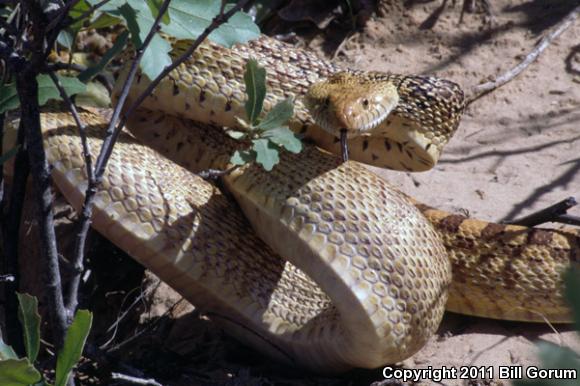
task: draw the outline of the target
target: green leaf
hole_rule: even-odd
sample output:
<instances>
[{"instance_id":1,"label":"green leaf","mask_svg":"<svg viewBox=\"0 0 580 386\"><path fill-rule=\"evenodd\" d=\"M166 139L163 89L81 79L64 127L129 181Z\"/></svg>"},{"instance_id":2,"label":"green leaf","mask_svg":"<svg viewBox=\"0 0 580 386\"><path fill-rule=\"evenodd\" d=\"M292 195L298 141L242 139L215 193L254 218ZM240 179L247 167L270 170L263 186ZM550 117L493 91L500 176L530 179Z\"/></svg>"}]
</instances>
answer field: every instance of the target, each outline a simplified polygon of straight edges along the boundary
<instances>
[{"instance_id":1,"label":"green leaf","mask_svg":"<svg viewBox=\"0 0 580 386\"><path fill-rule=\"evenodd\" d=\"M76 363L80 360L84 346L92 324L92 314L86 310L78 310L74 319L67 332L62 350L58 353L56 371L55 386L64 386L67 384L70 373Z\"/></svg>"},{"instance_id":2,"label":"green leaf","mask_svg":"<svg viewBox=\"0 0 580 386\"><path fill-rule=\"evenodd\" d=\"M44 74L37 76L38 86L38 102L41 107L46 104L48 100L61 99L59 92L49 75ZM76 78L57 75L60 83L69 96L82 92L86 90L86 86Z\"/></svg>"},{"instance_id":3,"label":"green leaf","mask_svg":"<svg viewBox=\"0 0 580 386\"><path fill-rule=\"evenodd\" d=\"M51 78L47 75L44 74L37 77L38 85L38 102L41 107L49 100L55 99L60 100L60 95ZM20 104L17 93L15 83L10 83L0 87L0 113L1 113L18 108ZM57 75L61 84L69 96L82 92L86 89L86 86L76 78L68 77Z\"/></svg>"},{"instance_id":4,"label":"green leaf","mask_svg":"<svg viewBox=\"0 0 580 386\"><path fill-rule=\"evenodd\" d=\"M252 141L253 145L252 149L256 154L256 162L262 165L266 171L270 171L279 161L279 149L273 147L268 139L257 139Z\"/></svg>"},{"instance_id":5,"label":"green leaf","mask_svg":"<svg viewBox=\"0 0 580 386\"><path fill-rule=\"evenodd\" d=\"M214 0L173 0L168 8L169 18L169 24L161 23L161 30L169 35L178 39L194 40L209 26L213 19L220 12L221 2ZM228 22L222 25L209 35L209 39L217 43L228 47L236 43L242 43L257 38L260 34L258 26L254 24L250 16L242 12L238 12L230 18ZM111 0L99 10L115 15L119 15L118 10L123 5L128 3L138 14L138 20L142 28L146 21L150 27L153 23L156 14L151 11L148 1L138 0ZM99 0L89 0L90 4L95 4ZM225 10L230 9L231 5L227 5ZM150 30L146 28L145 34Z\"/></svg>"},{"instance_id":6,"label":"green leaf","mask_svg":"<svg viewBox=\"0 0 580 386\"><path fill-rule=\"evenodd\" d=\"M2 165L11 158L16 155L19 149L19 145L16 145L11 149L5 152L5 153L0 156L0 165Z\"/></svg>"},{"instance_id":7,"label":"green leaf","mask_svg":"<svg viewBox=\"0 0 580 386\"><path fill-rule=\"evenodd\" d=\"M1 360L12 359L18 359L18 357L12 347L4 342L0 336L0 362Z\"/></svg>"},{"instance_id":8,"label":"green leaf","mask_svg":"<svg viewBox=\"0 0 580 386\"><path fill-rule=\"evenodd\" d=\"M22 359L9 359L0 361L0 385L5 386L25 386L36 383L41 380L41 375L34 367L26 357Z\"/></svg>"},{"instance_id":9,"label":"green leaf","mask_svg":"<svg viewBox=\"0 0 580 386\"><path fill-rule=\"evenodd\" d=\"M199 0L194 2L187 0L173 0L168 8L169 22L165 24L166 16L160 27L163 32L178 39L186 39L193 40L199 36L219 12L221 3L215 0ZM140 47L154 22L155 16L160 8L154 4L161 4L160 0L111 0L99 9L114 17L120 16L124 19L131 34L131 39L135 47ZM230 46L235 43L250 40L259 36L259 30L248 15L238 12L226 23L209 35L210 39L220 44ZM169 57L170 45L158 36L155 36L145 52L141 62L141 69L151 79L157 76L171 61ZM98 0L88 0L92 5L97 4Z\"/></svg>"},{"instance_id":10,"label":"green leaf","mask_svg":"<svg viewBox=\"0 0 580 386\"><path fill-rule=\"evenodd\" d=\"M38 310L38 299L28 294L22 294L17 292L16 294L19 302L18 316L19 320L23 327L23 335L27 356L32 364L36 361L40 346L40 327L41 319Z\"/></svg>"},{"instance_id":11,"label":"green leaf","mask_svg":"<svg viewBox=\"0 0 580 386\"><path fill-rule=\"evenodd\" d=\"M105 108L111 106L111 102L110 95L106 87L99 82L93 81L88 83L86 92L77 94L75 101L77 106L88 106Z\"/></svg>"},{"instance_id":12,"label":"green leaf","mask_svg":"<svg viewBox=\"0 0 580 386\"><path fill-rule=\"evenodd\" d=\"M4 84L4 85L0 86L0 114L5 112L11 110L18 108L19 104L19 100L17 94L16 86L15 83Z\"/></svg>"},{"instance_id":13,"label":"green leaf","mask_svg":"<svg viewBox=\"0 0 580 386\"><path fill-rule=\"evenodd\" d=\"M236 150L230 159L230 163L234 164L235 165L244 165L253 162L255 159L255 153L249 150Z\"/></svg>"},{"instance_id":14,"label":"green leaf","mask_svg":"<svg viewBox=\"0 0 580 386\"><path fill-rule=\"evenodd\" d=\"M130 35L132 43L136 48L141 47L143 42L146 38L154 22L154 18L151 13L151 9L148 7L147 2L131 0L122 4L120 4L118 0L109 2L106 8L111 15L120 15L125 19ZM171 63L171 59L169 55L171 48L171 44L158 35L154 35L143 55L140 63L140 67L142 71L149 79L153 79L162 72L165 67Z\"/></svg>"},{"instance_id":15,"label":"green leaf","mask_svg":"<svg viewBox=\"0 0 580 386\"><path fill-rule=\"evenodd\" d=\"M70 30L66 29L65 30L61 30L57 38L57 43L66 48L70 51L72 47L74 42L74 36L73 34Z\"/></svg>"},{"instance_id":16,"label":"green leaf","mask_svg":"<svg viewBox=\"0 0 580 386\"><path fill-rule=\"evenodd\" d=\"M268 112L266 116L257 126L257 128L265 131L277 128L283 127L293 115L294 113L293 99L289 97L282 101L278 103Z\"/></svg>"},{"instance_id":17,"label":"green leaf","mask_svg":"<svg viewBox=\"0 0 580 386\"><path fill-rule=\"evenodd\" d=\"M211 0L198 0L194 2L187 0L172 0L168 11L170 15L171 22L167 25L161 25L162 31L178 39L187 39L192 40L196 38L208 27L215 16L219 13L221 5L221 1ZM228 47L236 43L242 43L257 38L260 34L259 28L252 20L250 16L242 12L238 12L229 19L228 22L223 24L209 35L209 39L221 45ZM226 11L230 9L232 5L226 5Z\"/></svg>"},{"instance_id":18,"label":"green leaf","mask_svg":"<svg viewBox=\"0 0 580 386\"><path fill-rule=\"evenodd\" d=\"M302 143L298 136L287 127L281 127L265 131L262 138L266 138L277 145L283 147L288 151L297 154L302 150Z\"/></svg>"},{"instance_id":19,"label":"green leaf","mask_svg":"<svg viewBox=\"0 0 580 386\"><path fill-rule=\"evenodd\" d=\"M84 0L80 0L72 7L68 14L71 19L77 19L90 9L90 6L88 2ZM79 31L83 24L86 19L85 17L83 20L80 20L70 26L71 31L73 31L73 36Z\"/></svg>"},{"instance_id":20,"label":"green leaf","mask_svg":"<svg viewBox=\"0 0 580 386\"><path fill-rule=\"evenodd\" d=\"M133 44L135 48L140 48L147 33L149 29L145 30L143 29L144 36L141 38L141 31L142 31L140 23L138 23L137 18L137 11L127 3L124 3L118 10L120 14L125 19L128 29L131 34L131 39Z\"/></svg>"},{"instance_id":21,"label":"green leaf","mask_svg":"<svg viewBox=\"0 0 580 386\"><path fill-rule=\"evenodd\" d=\"M120 35L118 36L113 46L104 54L99 63L92 67L87 69L79 74L78 78L81 82L86 83L105 68L110 61L114 58L122 51L126 44L129 34L126 30Z\"/></svg>"},{"instance_id":22,"label":"green leaf","mask_svg":"<svg viewBox=\"0 0 580 386\"><path fill-rule=\"evenodd\" d=\"M571 307L577 331L580 331L580 269L575 267L570 267L564 275L565 289L565 296L567 301Z\"/></svg>"},{"instance_id":23,"label":"green leaf","mask_svg":"<svg viewBox=\"0 0 580 386\"><path fill-rule=\"evenodd\" d=\"M140 65L142 72L150 79L155 79L163 70L167 66L171 64L171 58L169 54L171 47L170 43L156 34L152 39L149 45L143 55Z\"/></svg>"},{"instance_id":24,"label":"green leaf","mask_svg":"<svg viewBox=\"0 0 580 386\"><path fill-rule=\"evenodd\" d=\"M266 70L258 65L258 62L254 59L249 59L246 65L246 70L244 74L244 80L248 97L248 99L245 104L245 108L248 121L253 125L256 125L258 118L261 113L266 92Z\"/></svg>"},{"instance_id":25,"label":"green leaf","mask_svg":"<svg viewBox=\"0 0 580 386\"><path fill-rule=\"evenodd\" d=\"M157 18L158 15L162 4L163 4L163 0L146 0L148 6L153 17L153 18ZM162 17L161 22L167 26L170 22L170 17L169 12L165 12L163 16Z\"/></svg>"},{"instance_id":26,"label":"green leaf","mask_svg":"<svg viewBox=\"0 0 580 386\"><path fill-rule=\"evenodd\" d=\"M118 17L113 16L107 13L102 13L89 25L88 29L97 29L109 27L117 25L121 23L122 19Z\"/></svg>"}]
</instances>

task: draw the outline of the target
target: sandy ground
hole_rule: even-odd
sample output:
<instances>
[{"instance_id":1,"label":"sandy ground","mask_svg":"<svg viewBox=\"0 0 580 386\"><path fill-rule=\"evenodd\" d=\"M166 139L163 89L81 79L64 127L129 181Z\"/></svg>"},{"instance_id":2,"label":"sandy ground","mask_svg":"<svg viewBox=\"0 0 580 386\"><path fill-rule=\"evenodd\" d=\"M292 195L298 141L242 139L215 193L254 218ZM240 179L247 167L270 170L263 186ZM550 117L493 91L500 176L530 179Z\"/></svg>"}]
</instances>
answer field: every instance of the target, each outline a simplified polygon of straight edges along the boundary
<instances>
[{"instance_id":1,"label":"sandy ground","mask_svg":"<svg viewBox=\"0 0 580 386\"><path fill-rule=\"evenodd\" d=\"M580 21L571 28L548 48L542 56L519 77L502 88L476 101L468 108L458 131L447 147L441 161L432 171L413 174L374 169L379 174L416 198L433 206L450 211L468 213L472 217L495 221L517 218L571 196L578 196L580 189ZM542 34L577 3L573 1L526 1L494 0L495 25L485 27L482 15L467 14L462 25L458 25L459 7L446 7L433 29L421 30L421 26L438 9L440 2L418 4L401 12L392 7L385 17L370 21L364 33L353 36L343 47L337 58L350 66L371 70L435 74L459 83L465 90L513 67L529 52ZM425 348L404 363L405 367L481 365L528 365L536 362L534 341L540 339L580 347L574 332L562 327L558 337L548 326L503 322L447 315L439 332ZM442 382L449 385L463 383L455 380ZM580 208L569 212L579 214Z\"/></svg>"}]
</instances>

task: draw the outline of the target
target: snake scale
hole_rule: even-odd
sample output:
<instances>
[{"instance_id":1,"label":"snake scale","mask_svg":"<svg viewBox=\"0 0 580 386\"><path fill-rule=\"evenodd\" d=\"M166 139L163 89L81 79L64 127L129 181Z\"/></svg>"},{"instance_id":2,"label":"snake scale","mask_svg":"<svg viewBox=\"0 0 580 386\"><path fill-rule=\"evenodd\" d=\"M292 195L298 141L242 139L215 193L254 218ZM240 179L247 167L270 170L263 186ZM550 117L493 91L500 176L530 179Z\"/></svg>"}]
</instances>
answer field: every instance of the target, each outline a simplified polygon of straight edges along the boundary
<instances>
[{"instance_id":1,"label":"snake scale","mask_svg":"<svg viewBox=\"0 0 580 386\"><path fill-rule=\"evenodd\" d=\"M413 200L361 165L359 161L400 170L427 170L437 162L442 148L457 128L463 106L461 90L454 83L430 77L350 73L362 77L370 85L383 80L396 89L397 102L383 123L369 130L370 135L350 136L348 142L353 161L342 163L334 153L339 152L336 136L315 126L304 105L304 96L313 84L345 70L310 53L262 36L253 42L227 49L206 42L165 80L130 119L115 148L95 203L93 227L226 327L229 333L278 359L321 372L337 372L353 367L373 368L403 360L419 350L438 328L444 309L478 316L527 321L567 322L571 319L561 294L562 271L580 260L580 234L574 230L551 230L490 223L434 209ZM296 96L296 113L289 125L319 147L306 143L302 154L281 153L281 162L269 173L254 165L246 165L221 178L237 204L194 173L211 168L225 168L236 144L219 126L236 127L235 115L243 116L244 90L242 77L245 60L254 56L268 71L267 109L286 96ZM68 114L55 110L42 113L45 145L57 186L74 207L81 208L87 183L81 146L74 121ZM88 124L89 142L93 155L99 151L107 114L85 107L80 117ZM140 75L131 94L134 98L147 84L148 80ZM172 55L178 55L183 49L178 42ZM361 96L352 91L355 102Z\"/></svg>"}]
</instances>

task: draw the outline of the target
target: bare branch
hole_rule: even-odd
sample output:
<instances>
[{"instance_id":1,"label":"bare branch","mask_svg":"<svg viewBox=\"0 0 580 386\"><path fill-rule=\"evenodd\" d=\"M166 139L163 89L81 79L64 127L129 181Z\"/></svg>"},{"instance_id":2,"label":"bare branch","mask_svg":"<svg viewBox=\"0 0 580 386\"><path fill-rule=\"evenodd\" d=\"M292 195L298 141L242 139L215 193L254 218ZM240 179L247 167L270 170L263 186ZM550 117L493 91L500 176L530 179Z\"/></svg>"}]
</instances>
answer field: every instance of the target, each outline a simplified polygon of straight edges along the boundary
<instances>
[{"instance_id":1,"label":"bare branch","mask_svg":"<svg viewBox=\"0 0 580 386\"><path fill-rule=\"evenodd\" d=\"M71 264L72 271L72 275L68 284L66 309L69 317L73 315L78 305L78 291L81 280L81 276L84 269L84 249L88 232L89 223L83 220L82 215L79 221L80 226L75 245L75 250ZM71 113L77 125L81 141L89 185L94 184L95 178L91 155L87 140L86 127L82 121L78 112L74 104L60 83L55 73L51 71L48 73L59 92L61 96ZM87 229L83 229L86 225Z\"/></svg>"},{"instance_id":2,"label":"bare branch","mask_svg":"<svg viewBox=\"0 0 580 386\"><path fill-rule=\"evenodd\" d=\"M580 6L577 6L549 33L543 37L533 50L525 57L523 61L508 71L496 78L495 80L474 86L470 91L470 92L466 99L466 105L470 104L484 95L504 85L519 75L532 63L536 60L539 56L550 44L556 38L572 25L580 12Z\"/></svg>"},{"instance_id":3,"label":"bare branch","mask_svg":"<svg viewBox=\"0 0 580 386\"><path fill-rule=\"evenodd\" d=\"M46 275L45 290L51 322L54 342L58 350L62 347L68 323L61 290L62 290L58 261L58 255L52 208L52 180L48 163L43 146L43 138L41 130L40 115L38 103L38 84L36 78L37 72L27 66L23 71L16 73L16 82L20 103L20 118L23 125L30 164L30 169L33 182L35 201L38 213L41 245L45 255L44 264L44 271Z\"/></svg>"},{"instance_id":4,"label":"bare branch","mask_svg":"<svg viewBox=\"0 0 580 386\"><path fill-rule=\"evenodd\" d=\"M33 184L33 194L39 221L39 231L43 257L42 262L45 275L44 292L46 296L54 343L58 350L62 347L68 324L62 293L62 289L52 207L52 180L46 154L43 147L43 138L40 119L40 109L38 103L38 83L36 78L45 63L48 50L54 41L51 37L45 37L46 18L35 0L23 0L19 3L29 22L22 24L23 31L20 35L24 37L29 33L30 43L28 49L31 55L22 66L14 68L17 90L20 103L20 115ZM53 34L55 40L57 35Z\"/></svg>"},{"instance_id":5,"label":"bare branch","mask_svg":"<svg viewBox=\"0 0 580 386\"><path fill-rule=\"evenodd\" d=\"M580 217L572 216L567 214L567 211L578 204L574 197L569 197L546 208L540 210L522 218L505 223L532 227L548 222L556 222L580 226Z\"/></svg>"}]
</instances>

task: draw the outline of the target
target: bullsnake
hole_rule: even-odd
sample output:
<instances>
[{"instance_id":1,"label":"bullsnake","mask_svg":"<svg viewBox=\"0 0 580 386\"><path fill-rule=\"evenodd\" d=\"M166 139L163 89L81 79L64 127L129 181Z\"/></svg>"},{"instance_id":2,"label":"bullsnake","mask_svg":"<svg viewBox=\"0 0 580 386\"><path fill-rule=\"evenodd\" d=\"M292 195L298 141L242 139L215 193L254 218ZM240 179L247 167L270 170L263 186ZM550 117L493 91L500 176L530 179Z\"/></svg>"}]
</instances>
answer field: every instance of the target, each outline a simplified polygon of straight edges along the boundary
<instances>
[{"instance_id":1,"label":"bullsnake","mask_svg":"<svg viewBox=\"0 0 580 386\"><path fill-rule=\"evenodd\" d=\"M571 320L560 291L565 267L579 264L580 236L575 230L547 230L495 224L437 210L414 201L353 160L343 163L327 150L338 151L336 135L314 127L301 98L312 84L345 69L264 36L246 45L238 45L230 50L205 42L188 61L170 75L127 123L132 134L123 133L116 146L95 204L94 227L191 301L226 326L228 332L278 359L324 372L342 371L353 366L371 368L405 359L421 348L437 328L445 310L501 319L562 322ZM398 101L381 130L372 135L349 138L352 159L401 170L427 170L435 164L445 143L457 128L463 106L461 91L455 84L432 77L385 75L381 77L398 89ZM282 152L280 164L269 174L256 165L243 166L222 179L240 207L233 204L211 184L192 174L209 168L225 168L236 144L219 126L236 126L235 115L243 112L244 92L241 69L249 56L257 59L268 70L268 91L265 109L292 93L296 98L296 115L290 126L326 151L307 143L299 155ZM87 183L80 143L73 120L62 111L49 111L42 114L45 143L56 184L73 206L81 207ZM93 155L98 151L106 121L102 112L85 109L81 118L90 125L89 136ZM136 96L147 84L146 76L139 76L131 94ZM174 56L184 49L177 43Z\"/></svg>"}]
</instances>

